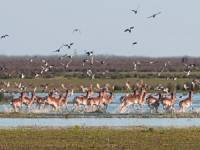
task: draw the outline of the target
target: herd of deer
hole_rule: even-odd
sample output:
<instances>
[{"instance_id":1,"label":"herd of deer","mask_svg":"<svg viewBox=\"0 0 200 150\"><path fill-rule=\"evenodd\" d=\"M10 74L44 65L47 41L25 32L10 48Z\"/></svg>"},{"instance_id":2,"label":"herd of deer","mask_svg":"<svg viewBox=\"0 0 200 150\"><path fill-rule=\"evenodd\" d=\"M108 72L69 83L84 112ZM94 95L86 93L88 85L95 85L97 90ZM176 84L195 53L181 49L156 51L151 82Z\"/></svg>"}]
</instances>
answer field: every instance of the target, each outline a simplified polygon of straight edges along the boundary
<instances>
[{"instance_id":1,"label":"herd of deer","mask_svg":"<svg viewBox=\"0 0 200 150\"><path fill-rule=\"evenodd\" d=\"M141 107L146 103L152 111L154 111L158 112L159 104L163 105L163 109L168 110L172 110L174 109L174 105L176 101L176 97L174 93L170 93L172 94L170 96L159 94L154 96L151 94L147 94L145 88L141 88L140 90L136 90L132 93L130 93L120 97L120 106L119 110L121 114L122 113L126 112L128 106L132 105L133 106L138 105ZM70 93L68 89L64 94L60 94L59 97L55 97L53 92L49 92L48 96L44 97L40 97L35 95L35 92L32 92L31 97L26 96L24 92L21 92L21 95L17 98L12 100L11 104L15 111L19 111L22 106L22 105L26 105L28 109L29 108L34 104L35 104L40 107L42 105L49 105L53 107L53 109L57 110L63 106L66 106L68 103L68 97ZM86 108L92 108L92 112L94 107L99 108L106 107L113 102L113 94L108 89L104 88L103 88L98 92L98 96L94 96L92 95L93 93L92 89L87 89L85 94L86 95L76 96L73 101L74 109L72 110L77 110L82 106L84 106L84 110ZM192 91L190 91L188 97L184 99L179 102L180 110L178 111L182 112L186 111L186 109L192 105Z\"/></svg>"},{"instance_id":2,"label":"herd of deer","mask_svg":"<svg viewBox=\"0 0 200 150\"><path fill-rule=\"evenodd\" d=\"M11 104L15 111L19 111L22 107L24 105L26 105L28 109L29 108L33 105L31 104L35 104L40 107L39 108L43 105L48 105L52 106L54 110L57 110L62 107L67 105L68 101L68 97L70 93L69 90L66 90L66 93L59 95L59 97L58 98L54 96L54 92L53 91L49 92L48 96L44 97L40 97L35 95L35 91L31 93L31 98L30 98L27 96L26 96L25 92L21 92L20 96L19 97L12 100ZM93 109L95 106L99 107L103 106L102 107L106 106L112 102L113 98L112 92L109 92L105 89L101 89L99 92L98 96L92 96L93 91L90 89L86 91L86 95L76 96L74 99L74 110L80 109L78 108L81 106L89 106Z\"/></svg>"}]
</instances>

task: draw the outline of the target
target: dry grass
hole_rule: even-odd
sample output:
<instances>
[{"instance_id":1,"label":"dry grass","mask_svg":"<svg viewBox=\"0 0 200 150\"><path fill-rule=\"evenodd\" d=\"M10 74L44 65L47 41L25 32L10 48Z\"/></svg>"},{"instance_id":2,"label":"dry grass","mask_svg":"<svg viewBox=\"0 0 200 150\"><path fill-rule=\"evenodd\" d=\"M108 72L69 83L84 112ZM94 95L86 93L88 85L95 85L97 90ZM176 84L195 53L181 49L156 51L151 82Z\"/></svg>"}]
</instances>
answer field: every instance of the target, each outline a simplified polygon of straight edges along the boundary
<instances>
[{"instance_id":1,"label":"dry grass","mask_svg":"<svg viewBox=\"0 0 200 150\"><path fill-rule=\"evenodd\" d=\"M158 128L160 129L148 128L139 128L119 129L97 128L80 128L79 126L75 126L75 127L67 129L33 129L35 128L27 129L0 129L0 149L22 150L33 149L38 149L36 150L45 149L102 149L106 150L115 149L117 150L122 149L152 149L156 150L173 149L199 149L200 143L199 144L200 138L200 129L196 128L188 129L190 128L182 129L166 129Z\"/></svg>"}]
</instances>

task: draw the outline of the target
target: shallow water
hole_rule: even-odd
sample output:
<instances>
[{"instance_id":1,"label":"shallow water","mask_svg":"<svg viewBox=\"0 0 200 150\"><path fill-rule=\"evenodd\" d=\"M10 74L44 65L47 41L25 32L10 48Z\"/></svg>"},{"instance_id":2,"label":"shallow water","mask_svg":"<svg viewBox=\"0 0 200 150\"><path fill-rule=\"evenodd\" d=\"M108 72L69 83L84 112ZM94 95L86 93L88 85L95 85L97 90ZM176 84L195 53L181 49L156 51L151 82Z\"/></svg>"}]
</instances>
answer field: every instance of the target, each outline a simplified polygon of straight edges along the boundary
<instances>
[{"instance_id":1,"label":"shallow water","mask_svg":"<svg viewBox=\"0 0 200 150\"><path fill-rule=\"evenodd\" d=\"M119 113L120 97L126 94L124 93L114 93L114 98L112 103L108 105L107 109L106 110L107 113L116 114L114 113ZM193 102L192 107L191 107L186 111L191 112L200 112L200 93L198 93L193 95ZM27 112L25 111L36 113L52 113L53 111L51 107L47 106L40 109L34 105L30 108L32 109L27 110L25 107L20 111ZM64 113L69 112L71 112L73 108L73 100L75 96L82 95L82 93L75 93L74 95L68 98L69 100L69 104L65 107L61 108L61 109L59 112L59 113L64 112ZM141 108L137 106L134 107L130 106L127 110L128 113L140 112L144 112L145 113L150 112L150 111L149 107L146 104ZM8 104L1 104L0 107L0 112L9 112L13 111L13 110L10 104L6 103ZM177 96L177 100L175 105L175 109L178 110L179 110L179 106L178 104L180 100L185 98L188 96L186 95L182 97L184 98L179 98L180 95L184 95L181 93L177 93L176 96ZM160 106L158 111L160 112L164 112L164 111L161 105ZM38 96L47 96L47 94L45 94L37 93ZM14 97L19 97L19 94L13 94Z\"/></svg>"},{"instance_id":2,"label":"shallow water","mask_svg":"<svg viewBox=\"0 0 200 150\"><path fill-rule=\"evenodd\" d=\"M3 118L1 119L0 120L0 128L24 127L29 127L27 126L36 127L70 127L78 125L78 126L93 127L103 126L108 127L132 127L137 126L158 127L200 127L200 119L198 118L181 118L177 119L173 118L97 118L99 119L91 118L78 118L68 119L48 118L43 118L35 119L37 118L32 119L24 118Z\"/></svg>"}]
</instances>

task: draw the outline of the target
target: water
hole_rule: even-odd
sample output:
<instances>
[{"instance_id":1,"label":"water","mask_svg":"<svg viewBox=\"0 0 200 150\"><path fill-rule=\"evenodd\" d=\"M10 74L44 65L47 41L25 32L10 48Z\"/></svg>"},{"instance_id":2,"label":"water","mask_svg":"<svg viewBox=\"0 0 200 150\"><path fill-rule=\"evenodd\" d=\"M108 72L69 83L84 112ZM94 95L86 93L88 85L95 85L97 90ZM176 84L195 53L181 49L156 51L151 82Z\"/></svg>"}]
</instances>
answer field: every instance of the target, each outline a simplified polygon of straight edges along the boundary
<instances>
[{"instance_id":1,"label":"water","mask_svg":"<svg viewBox=\"0 0 200 150\"><path fill-rule=\"evenodd\" d=\"M35 119L37 118L32 119L26 118L4 118L0 119L0 128L24 127L72 127L78 125L78 126L89 127L97 127L101 126L106 127L135 127L137 126L154 127L200 127L200 119L198 118L181 118L177 119L173 118L120 118L97 118L99 119L93 118L79 118L69 119L49 118L43 118Z\"/></svg>"},{"instance_id":2,"label":"water","mask_svg":"<svg viewBox=\"0 0 200 150\"><path fill-rule=\"evenodd\" d=\"M108 106L106 110L107 113L116 114L114 113L119 113L120 97L126 94L122 93L115 93L114 96L113 102L110 104ZM186 111L191 112L200 112L200 93L196 93L198 94L193 95L193 102L192 107L191 107ZM24 107L21 111L24 112L29 111L27 112L42 113L49 113L53 112L52 108L48 106L41 109L37 108L34 104L31 108L32 109L27 110L25 106ZM72 111L73 107L73 100L75 96L82 95L82 93L75 93L74 95L68 98L69 100L69 104L61 109L59 112L67 113ZM141 112L147 113L150 112L150 111L149 107L145 104L142 108L142 109L137 106L133 107L129 107L127 110L128 113ZM6 103L8 104L1 104L0 107L0 112L9 112L13 111L13 110L10 104ZM179 110L179 106L178 104L181 99L178 97L183 94L177 92L176 97L177 95L177 100L175 105L175 109L178 110ZM39 93L36 94L39 96L47 96L47 94ZM164 111L161 105L160 106L158 111L160 112L164 112ZM19 97L19 94L13 94L14 98ZM186 94L182 99L186 98L187 96Z\"/></svg>"}]
</instances>

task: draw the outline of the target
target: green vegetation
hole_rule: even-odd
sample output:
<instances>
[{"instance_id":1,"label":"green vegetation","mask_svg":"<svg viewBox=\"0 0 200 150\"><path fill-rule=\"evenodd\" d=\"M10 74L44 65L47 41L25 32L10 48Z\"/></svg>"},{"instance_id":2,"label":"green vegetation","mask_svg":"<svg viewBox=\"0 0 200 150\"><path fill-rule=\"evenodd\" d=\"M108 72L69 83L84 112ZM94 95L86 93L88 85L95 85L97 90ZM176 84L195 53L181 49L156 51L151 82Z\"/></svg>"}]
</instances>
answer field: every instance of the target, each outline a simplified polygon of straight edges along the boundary
<instances>
[{"instance_id":1,"label":"green vegetation","mask_svg":"<svg viewBox=\"0 0 200 150\"><path fill-rule=\"evenodd\" d=\"M52 150L59 149L102 149L106 150L115 149L117 150L122 149L152 149L156 150L173 149L199 149L200 145L199 140L200 142L200 128L191 128L193 129L185 128L176 129L174 128L169 129L159 128L142 128L144 127L122 129L120 128L116 129L102 128L86 128L75 126L76 127L65 129L60 128L58 129L52 128L48 129L40 128L29 128L7 129L0 129L0 149L22 150L33 149L41 150L44 149Z\"/></svg>"},{"instance_id":2,"label":"green vegetation","mask_svg":"<svg viewBox=\"0 0 200 150\"><path fill-rule=\"evenodd\" d=\"M96 87L96 83L98 83L102 86L108 83L111 88L114 84L115 89L114 87L115 92L127 92L127 90L125 86L125 82L129 81L132 87L134 88L134 85L142 80L149 85L149 91L154 91L155 87L156 87L160 84L161 84L165 87L167 87L172 90L175 89L179 91L183 91L184 90L183 85L185 83L191 83L192 79L188 78L179 78L175 81L171 79L172 80L166 80L166 78L150 78L146 77L142 78L133 78L135 77L127 78L108 78L96 79L92 80L88 78L82 78L70 77L66 78L62 77L56 77L54 78L49 78L29 79L5 79L0 81L10 82L10 87L6 89L9 91L13 91L17 90L16 85L15 87L15 82L18 83L20 82L28 88L27 90L33 90L35 86L36 88L37 86L37 91L42 91L42 89L41 85L49 84L48 85L48 89L51 89L56 88L61 89L61 85L63 82L67 88L71 89L73 88L76 92L80 91L80 85L88 86L92 83L94 87ZM200 87L196 86L196 90L200 89L198 88Z\"/></svg>"}]
</instances>

